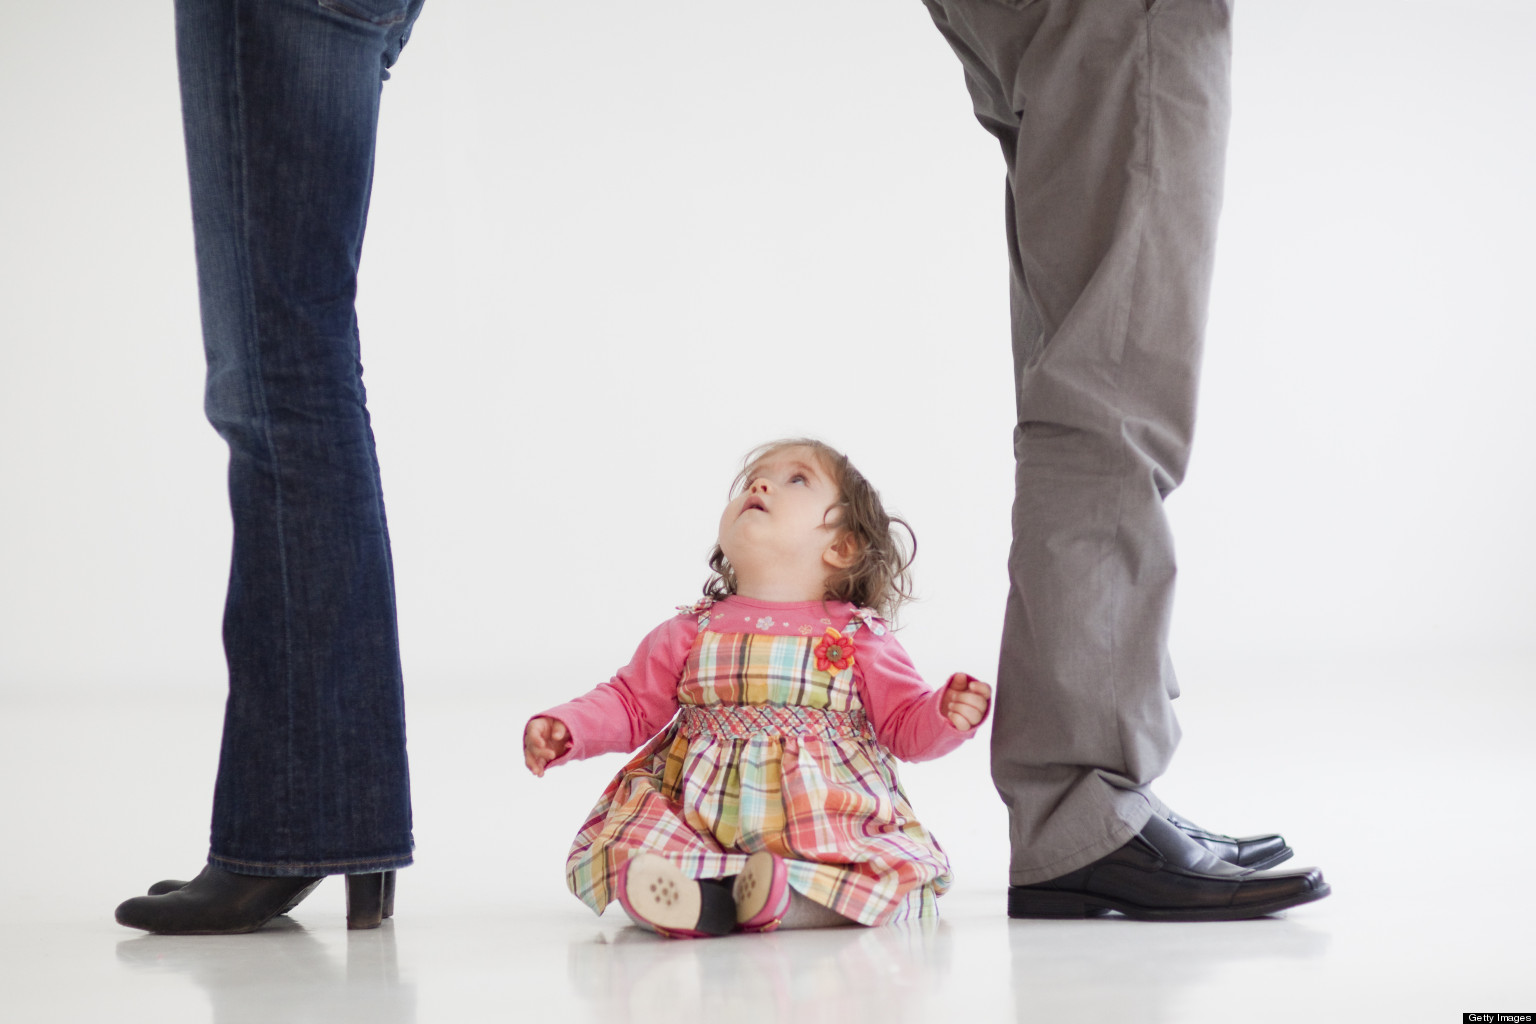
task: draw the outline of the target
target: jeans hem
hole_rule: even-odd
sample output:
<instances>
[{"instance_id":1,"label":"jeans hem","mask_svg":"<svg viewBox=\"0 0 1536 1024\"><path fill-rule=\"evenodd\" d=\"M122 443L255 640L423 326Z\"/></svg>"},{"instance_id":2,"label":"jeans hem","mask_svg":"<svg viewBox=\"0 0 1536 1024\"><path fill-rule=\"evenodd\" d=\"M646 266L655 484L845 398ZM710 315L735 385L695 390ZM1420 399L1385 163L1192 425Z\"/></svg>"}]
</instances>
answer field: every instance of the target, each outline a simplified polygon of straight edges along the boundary
<instances>
[{"instance_id":1,"label":"jeans hem","mask_svg":"<svg viewBox=\"0 0 1536 1024\"><path fill-rule=\"evenodd\" d=\"M209 853L208 864L233 873L264 877L295 877L340 874L368 874L394 870L410 866L414 862L411 854L340 860L302 861L254 861L224 857Z\"/></svg>"}]
</instances>

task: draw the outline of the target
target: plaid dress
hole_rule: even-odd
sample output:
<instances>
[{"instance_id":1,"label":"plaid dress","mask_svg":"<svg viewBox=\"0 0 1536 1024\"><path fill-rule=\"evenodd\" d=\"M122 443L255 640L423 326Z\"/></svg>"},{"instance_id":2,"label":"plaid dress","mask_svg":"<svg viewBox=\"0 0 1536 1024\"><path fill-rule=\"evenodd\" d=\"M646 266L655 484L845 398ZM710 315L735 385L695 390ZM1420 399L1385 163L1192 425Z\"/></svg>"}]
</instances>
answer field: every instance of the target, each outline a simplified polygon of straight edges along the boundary
<instances>
[{"instance_id":1,"label":"plaid dress","mask_svg":"<svg viewBox=\"0 0 1536 1024\"><path fill-rule=\"evenodd\" d=\"M877 742L856 688L853 665L817 659L823 637L711 632L708 602L698 604L699 628L676 691L680 709L669 727L638 751L608 786L575 839L566 864L570 890L599 913L614 898L618 869L627 858L642 851L662 853L693 878L720 878L741 872L749 854L764 849L787 859L789 884L799 893L861 924L876 925L936 913L935 898L949 888L951 876L946 854L916 818L898 779L894 756ZM857 616L838 634L852 640L865 623Z\"/></svg>"}]
</instances>

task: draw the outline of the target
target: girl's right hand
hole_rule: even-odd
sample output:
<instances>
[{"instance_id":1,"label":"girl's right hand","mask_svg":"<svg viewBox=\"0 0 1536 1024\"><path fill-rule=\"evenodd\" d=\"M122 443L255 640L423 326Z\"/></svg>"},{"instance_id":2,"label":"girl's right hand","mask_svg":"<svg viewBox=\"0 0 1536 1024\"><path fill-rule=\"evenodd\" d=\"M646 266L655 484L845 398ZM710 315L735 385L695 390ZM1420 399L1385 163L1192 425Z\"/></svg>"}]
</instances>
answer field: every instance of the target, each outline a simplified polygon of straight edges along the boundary
<instances>
[{"instance_id":1,"label":"girl's right hand","mask_svg":"<svg viewBox=\"0 0 1536 1024\"><path fill-rule=\"evenodd\" d=\"M992 691L990 686L962 672L951 676L940 700L940 711L958 731L967 732L978 727L985 718L990 707Z\"/></svg>"},{"instance_id":2,"label":"girl's right hand","mask_svg":"<svg viewBox=\"0 0 1536 1024\"><path fill-rule=\"evenodd\" d=\"M562 721L546 717L536 717L529 722L525 730L524 744L526 765L535 776L542 777L547 765L565 754L570 748L569 731Z\"/></svg>"}]
</instances>

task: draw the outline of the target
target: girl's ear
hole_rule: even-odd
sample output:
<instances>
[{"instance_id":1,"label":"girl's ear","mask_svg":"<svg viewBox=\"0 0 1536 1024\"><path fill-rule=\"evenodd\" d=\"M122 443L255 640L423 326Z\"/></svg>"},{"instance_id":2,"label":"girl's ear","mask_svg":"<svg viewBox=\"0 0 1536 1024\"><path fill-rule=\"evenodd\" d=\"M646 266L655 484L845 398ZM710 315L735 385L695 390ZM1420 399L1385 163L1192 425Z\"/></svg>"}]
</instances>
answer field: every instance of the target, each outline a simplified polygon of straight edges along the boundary
<instances>
[{"instance_id":1,"label":"girl's ear","mask_svg":"<svg viewBox=\"0 0 1536 1024\"><path fill-rule=\"evenodd\" d=\"M844 530L839 533L837 538L825 551L823 557L824 562L835 569L841 570L850 567L857 559L860 553L860 545L856 537L851 531Z\"/></svg>"}]
</instances>

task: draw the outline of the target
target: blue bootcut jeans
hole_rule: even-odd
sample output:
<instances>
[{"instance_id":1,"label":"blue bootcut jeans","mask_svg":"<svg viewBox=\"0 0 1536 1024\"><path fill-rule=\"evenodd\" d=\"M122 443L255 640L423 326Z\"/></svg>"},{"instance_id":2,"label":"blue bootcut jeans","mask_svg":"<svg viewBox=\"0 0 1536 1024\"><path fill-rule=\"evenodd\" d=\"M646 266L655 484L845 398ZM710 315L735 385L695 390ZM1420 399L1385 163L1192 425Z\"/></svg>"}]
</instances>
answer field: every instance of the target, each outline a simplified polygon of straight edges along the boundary
<instances>
[{"instance_id":1,"label":"blue bootcut jeans","mask_svg":"<svg viewBox=\"0 0 1536 1024\"><path fill-rule=\"evenodd\" d=\"M235 540L223 631L230 690L214 798L209 863L233 872L273 876L374 872L406 866L412 859L411 813L391 555L374 441L365 402L354 296L370 195L381 84L407 39L422 0L176 0L176 33L203 328L207 362L206 413L230 448L229 485Z\"/></svg>"}]
</instances>

